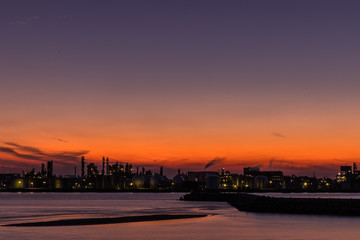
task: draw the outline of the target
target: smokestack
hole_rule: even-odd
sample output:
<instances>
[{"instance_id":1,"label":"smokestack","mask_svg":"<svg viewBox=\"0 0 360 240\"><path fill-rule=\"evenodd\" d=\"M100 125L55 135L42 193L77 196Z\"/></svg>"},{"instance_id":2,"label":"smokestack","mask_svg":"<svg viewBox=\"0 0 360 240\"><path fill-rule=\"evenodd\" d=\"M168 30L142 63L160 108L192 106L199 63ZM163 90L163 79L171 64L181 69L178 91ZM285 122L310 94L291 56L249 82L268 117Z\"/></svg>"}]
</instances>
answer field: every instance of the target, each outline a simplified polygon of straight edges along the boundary
<instances>
[{"instance_id":1,"label":"smokestack","mask_svg":"<svg viewBox=\"0 0 360 240\"><path fill-rule=\"evenodd\" d=\"M163 167L161 165L160 170L160 176L163 176Z\"/></svg>"},{"instance_id":2,"label":"smokestack","mask_svg":"<svg viewBox=\"0 0 360 240\"><path fill-rule=\"evenodd\" d=\"M77 174L76 172L78 172L76 170L76 165L74 168L74 174L75 178Z\"/></svg>"},{"instance_id":3,"label":"smokestack","mask_svg":"<svg viewBox=\"0 0 360 240\"><path fill-rule=\"evenodd\" d=\"M45 164L43 163L41 163L41 173L44 177L45 173Z\"/></svg>"},{"instance_id":4,"label":"smokestack","mask_svg":"<svg viewBox=\"0 0 360 240\"><path fill-rule=\"evenodd\" d=\"M353 166L353 172L354 174L357 170L357 165L354 161Z\"/></svg>"},{"instance_id":5,"label":"smokestack","mask_svg":"<svg viewBox=\"0 0 360 240\"><path fill-rule=\"evenodd\" d=\"M108 177L109 173L109 160L107 157L106 162L106 174Z\"/></svg>"},{"instance_id":6,"label":"smokestack","mask_svg":"<svg viewBox=\"0 0 360 240\"><path fill-rule=\"evenodd\" d=\"M178 175L180 175L180 169L178 169Z\"/></svg>"},{"instance_id":7,"label":"smokestack","mask_svg":"<svg viewBox=\"0 0 360 240\"><path fill-rule=\"evenodd\" d=\"M84 156L82 156L81 161L81 177L84 178L85 174L84 170L85 166L85 160Z\"/></svg>"},{"instance_id":8,"label":"smokestack","mask_svg":"<svg viewBox=\"0 0 360 240\"><path fill-rule=\"evenodd\" d=\"M139 167L137 165L137 176L139 173Z\"/></svg>"},{"instance_id":9,"label":"smokestack","mask_svg":"<svg viewBox=\"0 0 360 240\"><path fill-rule=\"evenodd\" d=\"M53 161L51 160L52 161L48 161L47 164L47 172L48 178L51 178L53 175Z\"/></svg>"},{"instance_id":10,"label":"smokestack","mask_svg":"<svg viewBox=\"0 0 360 240\"><path fill-rule=\"evenodd\" d=\"M102 160L102 176L104 176L105 172L105 157L103 157Z\"/></svg>"}]
</instances>

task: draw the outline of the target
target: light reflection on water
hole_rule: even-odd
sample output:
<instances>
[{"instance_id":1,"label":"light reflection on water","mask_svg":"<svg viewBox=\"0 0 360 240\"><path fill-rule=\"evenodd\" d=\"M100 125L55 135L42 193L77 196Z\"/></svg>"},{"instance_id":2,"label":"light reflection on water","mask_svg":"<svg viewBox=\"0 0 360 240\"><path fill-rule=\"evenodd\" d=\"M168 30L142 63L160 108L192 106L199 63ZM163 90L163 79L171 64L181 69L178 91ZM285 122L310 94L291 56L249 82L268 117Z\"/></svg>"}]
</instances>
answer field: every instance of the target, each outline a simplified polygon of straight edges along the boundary
<instances>
[{"instance_id":1,"label":"light reflection on water","mask_svg":"<svg viewBox=\"0 0 360 240\"><path fill-rule=\"evenodd\" d=\"M177 200L183 193L33 193L0 193L0 225L18 222L77 218L123 216L145 214L180 213L200 213L211 214L206 218L134 223L130 223L103 225L55 227L0 227L0 239L195 239L311 239L358 239L360 232L358 226L360 222L360 217L340 217L318 216L275 214L267 214L247 213L238 211L226 203L216 202L186 202ZM358 198L360 194L343 194L342 196L348 198ZM291 194L292 197L303 196ZM317 195L308 195L318 197Z\"/></svg>"}]
</instances>

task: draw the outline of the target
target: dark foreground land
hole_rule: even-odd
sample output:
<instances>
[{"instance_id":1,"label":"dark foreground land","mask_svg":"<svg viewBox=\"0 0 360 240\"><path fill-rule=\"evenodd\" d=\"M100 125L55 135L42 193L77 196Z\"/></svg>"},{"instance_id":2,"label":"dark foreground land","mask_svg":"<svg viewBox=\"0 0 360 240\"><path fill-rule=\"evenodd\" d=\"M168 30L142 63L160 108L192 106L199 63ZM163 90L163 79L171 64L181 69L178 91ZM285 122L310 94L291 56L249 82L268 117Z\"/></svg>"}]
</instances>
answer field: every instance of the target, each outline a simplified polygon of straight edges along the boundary
<instances>
[{"instance_id":1,"label":"dark foreground land","mask_svg":"<svg viewBox=\"0 0 360 240\"><path fill-rule=\"evenodd\" d=\"M4 225L5 226L33 227L50 226L68 226L89 225L112 224L118 223L141 222L153 221L170 220L183 219L196 218L205 217L208 215L198 214L160 214L156 215L151 215L129 216L124 217L102 218L98 218L76 219L71 219L51 221L39 222L34 222L20 223Z\"/></svg>"},{"instance_id":2,"label":"dark foreground land","mask_svg":"<svg viewBox=\"0 0 360 240\"><path fill-rule=\"evenodd\" d=\"M276 213L299 214L327 215L350 216L360 216L360 199L346 199L324 198L290 198L270 197L244 193L230 193L208 192L193 192L184 196L179 200L192 201L223 201L227 202L236 208L241 211L265 213Z\"/></svg>"}]
</instances>

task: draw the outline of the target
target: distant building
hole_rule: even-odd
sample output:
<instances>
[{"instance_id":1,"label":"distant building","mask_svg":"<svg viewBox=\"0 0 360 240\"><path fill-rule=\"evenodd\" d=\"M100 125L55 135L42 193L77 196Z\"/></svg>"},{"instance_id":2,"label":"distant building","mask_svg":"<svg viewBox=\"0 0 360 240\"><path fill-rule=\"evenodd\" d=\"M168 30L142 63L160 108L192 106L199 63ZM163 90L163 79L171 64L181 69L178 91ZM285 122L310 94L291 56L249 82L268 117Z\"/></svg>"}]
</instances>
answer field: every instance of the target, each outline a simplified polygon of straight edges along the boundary
<instances>
[{"instance_id":1,"label":"distant building","mask_svg":"<svg viewBox=\"0 0 360 240\"><path fill-rule=\"evenodd\" d=\"M189 171L187 174L187 179L188 181L201 182L206 182L206 178L209 176L214 175L218 175L218 172L214 171L200 171L192 172L194 171Z\"/></svg>"},{"instance_id":2,"label":"distant building","mask_svg":"<svg viewBox=\"0 0 360 240\"><path fill-rule=\"evenodd\" d=\"M283 172L281 171L260 171L260 167L248 167L244 168L244 177L241 182L240 187L242 189L256 189L260 190L271 189L279 190L284 188L283 185Z\"/></svg>"},{"instance_id":3,"label":"distant building","mask_svg":"<svg viewBox=\"0 0 360 240\"><path fill-rule=\"evenodd\" d=\"M355 162L353 165L353 170L351 166L340 166L340 171L337 175L336 177L336 181L339 186L340 190L350 191L359 191L360 189L360 173L357 169L357 166Z\"/></svg>"}]
</instances>

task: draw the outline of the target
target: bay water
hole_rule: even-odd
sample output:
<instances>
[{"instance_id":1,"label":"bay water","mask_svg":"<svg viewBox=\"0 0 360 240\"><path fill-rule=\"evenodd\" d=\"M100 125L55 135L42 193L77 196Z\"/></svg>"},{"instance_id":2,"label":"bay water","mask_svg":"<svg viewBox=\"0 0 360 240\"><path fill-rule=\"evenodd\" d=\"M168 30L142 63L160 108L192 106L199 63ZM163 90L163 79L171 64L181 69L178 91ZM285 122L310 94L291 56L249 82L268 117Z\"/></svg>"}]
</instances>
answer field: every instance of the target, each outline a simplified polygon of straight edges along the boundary
<instances>
[{"instance_id":1,"label":"bay water","mask_svg":"<svg viewBox=\"0 0 360 240\"><path fill-rule=\"evenodd\" d=\"M350 239L359 239L360 233L360 217L319 216L311 215L271 214L241 212L224 202L190 202L177 200L185 193L33 193L5 193L0 193L0 239L136 239L187 239L191 240L202 239L260 239L265 240L278 239L282 240L319 239L329 240ZM49 221L63 219L96 218L141 215L149 214L205 214L209 216L201 218L173 220L99 225L71 226L39 227L9 227L4 225L23 222ZM360 198L360 194L328 193L315 194L307 193L295 194L269 193L264 195L280 197L325 197L348 198Z\"/></svg>"}]
</instances>

